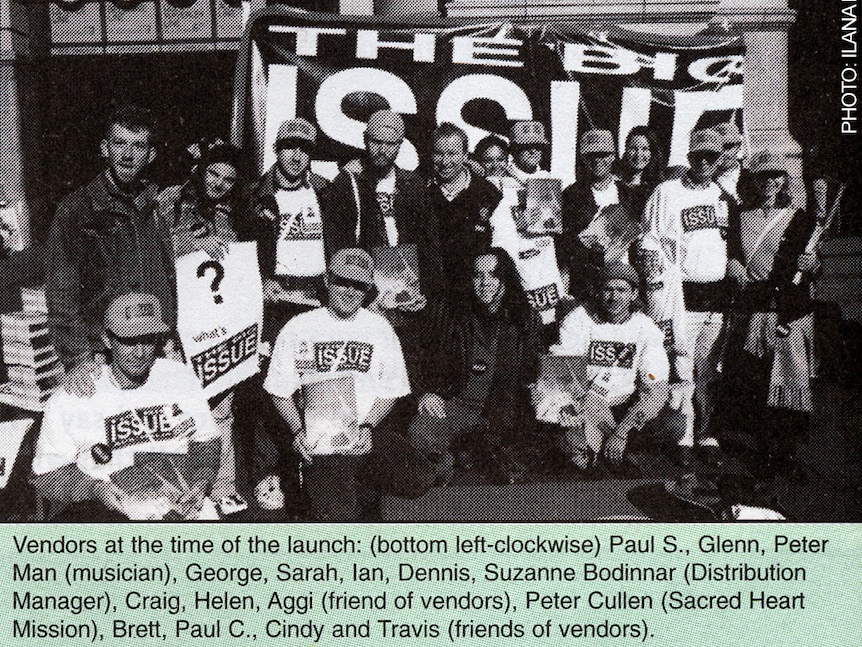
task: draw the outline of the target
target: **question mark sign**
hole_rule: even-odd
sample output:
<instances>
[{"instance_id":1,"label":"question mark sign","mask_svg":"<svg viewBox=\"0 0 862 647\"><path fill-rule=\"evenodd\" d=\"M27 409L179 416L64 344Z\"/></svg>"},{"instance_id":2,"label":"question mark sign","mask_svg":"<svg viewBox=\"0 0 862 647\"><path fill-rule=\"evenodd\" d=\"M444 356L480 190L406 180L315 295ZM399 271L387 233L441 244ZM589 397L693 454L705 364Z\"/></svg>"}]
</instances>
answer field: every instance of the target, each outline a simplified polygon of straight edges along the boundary
<instances>
[{"instance_id":1,"label":"question mark sign","mask_svg":"<svg viewBox=\"0 0 862 647\"><path fill-rule=\"evenodd\" d=\"M204 277L208 269L214 269L215 275L210 285L210 288L213 293L217 293L221 282L224 276L224 269L220 263L214 260L209 260L200 264L197 270L197 277L202 278ZM218 294L214 294L214 301L217 305L223 302L222 296Z\"/></svg>"}]
</instances>

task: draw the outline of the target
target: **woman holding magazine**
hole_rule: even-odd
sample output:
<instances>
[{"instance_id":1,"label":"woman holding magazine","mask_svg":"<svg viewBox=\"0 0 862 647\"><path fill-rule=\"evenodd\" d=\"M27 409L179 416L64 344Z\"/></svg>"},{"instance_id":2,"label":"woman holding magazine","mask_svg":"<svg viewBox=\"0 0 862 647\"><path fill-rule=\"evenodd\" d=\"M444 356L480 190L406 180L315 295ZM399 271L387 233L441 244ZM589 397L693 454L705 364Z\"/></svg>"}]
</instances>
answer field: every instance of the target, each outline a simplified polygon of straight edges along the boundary
<instances>
[{"instance_id":1,"label":"woman holding magazine","mask_svg":"<svg viewBox=\"0 0 862 647\"><path fill-rule=\"evenodd\" d=\"M737 290L723 364L729 417L727 428L738 433L737 437L728 439L728 444L752 469L760 480L771 480L778 475L801 477L794 446L806 437L812 405L810 383L813 336L813 318L809 284L820 270L820 261L807 245L815 226L815 216L792 206L788 191L789 177L784 159L767 151L753 157L750 168L754 187L752 200L741 208L739 225L730 229L736 235L729 240L728 272Z\"/></svg>"}]
</instances>

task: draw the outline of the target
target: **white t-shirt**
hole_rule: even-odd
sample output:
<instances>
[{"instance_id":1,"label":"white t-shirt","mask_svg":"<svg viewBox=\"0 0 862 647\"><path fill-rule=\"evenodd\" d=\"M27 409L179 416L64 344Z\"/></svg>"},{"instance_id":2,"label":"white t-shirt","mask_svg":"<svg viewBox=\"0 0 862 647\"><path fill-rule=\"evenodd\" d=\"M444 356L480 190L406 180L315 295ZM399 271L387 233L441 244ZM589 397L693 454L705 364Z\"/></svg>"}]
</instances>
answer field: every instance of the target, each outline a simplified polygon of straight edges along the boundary
<instances>
[{"instance_id":1,"label":"white t-shirt","mask_svg":"<svg viewBox=\"0 0 862 647\"><path fill-rule=\"evenodd\" d=\"M517 191L505 191L501 200L490 219L492 234L492 246L501 248L507 252L513 261L522 285L533 308L538 311L543 323L548 324L556 319L556 305L565 291L560 271L556 261L555 242L552 236L527 237L518 232L512 213L512 208L518 204Z\"/></svg>"},{"instance_id":2,"label":"white t-shirt","mask_svg":"<svg viewBox=\"0 0 862 647\"><path fill-rule=\"evenodd\" d=\"M721 198L721 189L714 182L704 189L686 187L681 178L663 182L657 186L645 207L644 218L648 228L646 235L661 245L669 259L680 266L683 280L698 283L707 283L719 281L725 277L727 260L727 246L722 231L728 227L727 205Z\"/></svg>"},{"instance_id":3,"label":"white t-shirt","mask_svg":"<svg viewBox=\"0 0 862 647\"><path fill-rule=\"evenodd\" d=\"M151 452L183 454L188 452L189 441L207 441L220 436L198 380L188 366L171 360L159 358L154 364L147 382L139 388L124 390L116 385L109 366L103 367L101 375L95 384L95 394L89 399L79 398L59 389L48 401L34 457L32 469L35 474L44 474L74 463L86 474L96 479L106 480L115 472L134 464L135 454ZM107 463L100 464L93 458L93 445L103 445L109 450L110 458Z\"/></svg>"},{"instance_id":4,"label":"white t-shirt","mask_svg":"<svg viewBox=\"0 0 862 647\"><path fill-rule=\"evenodd\" d=\"M396 191L396 174L393 166L388 175L378 180L375 191L376 198L383 220L389 245L396 246L399 240L394 211L394 203Z\"/></svg>"},{"instance_id":5,"label":"white t-shirt","mask_svg":"<svg viewBox=\"0 0 862 647\"><path fill-rule=\"evenodd\" d=\"M410 394L410 386L399 340L391 326L384 317L361 308L353 319L341 319L323 307L296 316L287 322L277 338L264 387L270 394L289 399L296 390L305 384L350 376L354 379L357 419L362 424L377 398L388 399L401 397Z\"/></svg>"},{"instance_id":6,"label":"white t-shirt","mask_svg":"<svg viewBox=\"0 0 862 647\"><path fill-rule=\"evenodd\" d=\"M622 404L635 392L638 383L646 383L667 381L669 374L668 358L663 346L664 336L649 317L639 312L633 313L629 320L621 325L597 321L583 306L579 306L564 319L560 328L560 343L550 349L553 355L587 356L587 378L593 389L606 396L610 406Z\"/></svg>"},{"instance_id":7,"label":"white t-shirt","mask_svg":"<svg viewBox=\"0 0 862 647\"><path fill-rule=\"evenodd\" d=\"M619 203L619 194L616 180L614 179L603 189L599 190L594 187L591 188L594 198L598 208L597 213L607 206Z\"/></svg>"},{"instance_id":8,"label":"white t-shirt","mask_svg":"<svg viewBox=\"0 0 862 647\"><path fill-rule=\"evenodd\" d=\"M280 276L313 277L323 274L325 270L325 261L322 231L322 220L317 195L311 186L303 185L293 190L280 189L274 195L279 208L278 237L276 245L275 275Z\"/></svg>"}]
</instances>

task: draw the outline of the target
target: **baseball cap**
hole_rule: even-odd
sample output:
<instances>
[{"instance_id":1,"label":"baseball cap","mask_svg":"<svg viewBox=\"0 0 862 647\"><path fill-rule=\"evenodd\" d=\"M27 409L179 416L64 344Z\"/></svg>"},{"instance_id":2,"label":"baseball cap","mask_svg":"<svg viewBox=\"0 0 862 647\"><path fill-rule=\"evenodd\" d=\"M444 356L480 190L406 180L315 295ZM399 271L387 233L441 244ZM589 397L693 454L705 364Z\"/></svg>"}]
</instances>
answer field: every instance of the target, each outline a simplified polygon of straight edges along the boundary
<instances>
[{"instance_id":1,"label":"baseball cap","mask_svg":"<svg viewBox=\"0 0 862 647\"><path fill-rule=\"evenodd\" d=\"M284 121L279 128L276 139L276 147L282 140L301 140L306 141L314 145L316 142L317 131L314 125L302 118Z\"/></svg>"},{"instance_id":2,"label":"baseball cap","mask_svg":"<svg viewBox=\"0 0 862 647\"><path fill-rule=\"evenodd\" d=\"M722 122L712 127L712 130L716 131L722 138L722 144L730 144L737 145L742 143L741 133L735 123L731 122Z\"/></svg>"},{"instance_id":3,"label":"baseball cap","mask_svg":"<svg viewBox=\"0 0 862 647\"><path fill-rule=\"evenodd\" d=\"M769 172L780 173L787 173L787 168L783 157L769 151L762 151L753 156L750 163L750 171L755 174Z\"/></svg>"},{"instance_id":4,"label":"baseball cap","mask_svg":"<svg viewBox=\"0 0 862 647\"><path fill-rule=\"evenodd\" d=\"M346 248L336 252L330 260L328 270L330 274L347 280L359 282L369 286L374 286L373 259L365 250L358 248Z\"/></svg>"},{"instance_id":5,"label":"baseball cap","mask_svg":"<svg viewBox=\"0 0 862 647\"><path fill-rule=\"evenodd\" d=\"M697 130L692 132L690 138L689 153L705 151L719 153L723 152L723 138L717 131L710 129Z\"/></svg>"},{"instance_id":6,"label":"baseball cap","mask_svg":"<svg viewBox=\"0 0 862 647\"><path fill-rule=\"evenodd\" d=\"M599 275L599 286L611 280L624 280L628 282L635 288L640 287L640 279L635 269L630 265L620 262L609 263L603 267Z\"/></svg>"},{"instance_id":7,"label":"baseball cap","mask_svg":"<svg viewBox=\"0 0 862 647\"><path fill-rule=\"evenodd\" d=\"M404 136L405 128L403 118L397 113L387 110L379 110L371 115L366 126L366 134L376 139L380 138L384 141L401 141Z\"/></svg>"},{"instance_id":8,"label":"baseball cap","mask_svg":"<svg viewBox=\"0 0 862 647\"><path fill-rule=\"evenodd\" d=\"M544 125L538 121L520 121L513 124L510 131L510 139L513 146L524 146L533 145L548 146L549 142L546 137Z\"/></svg>"},{"instance_id":9,"label":"baseball cap","mask_svg":"<svg viewBox=\"0 0 862 647\"><path fill-rule=\"evenodd\" d=\"M115 298L107 308L104 319L105 328L116 336L126 338L134 338L149 335L167 333L170 329L163 319L160 302L155 295L143 293L128 293Z\"/></svg>"},{"instance_id":10,"label":"baseball cap","mask_svg":"<svg viewBox=\"0 0 862 647\"><path fill-rule=\"evenodd\" d=\"M607 130L590 130L582 133L580 144L580 153L583 155L599 153L607 154L611 154L615 153L615 148L613 136L611 132Z\"/></svg>"}]
</instances>

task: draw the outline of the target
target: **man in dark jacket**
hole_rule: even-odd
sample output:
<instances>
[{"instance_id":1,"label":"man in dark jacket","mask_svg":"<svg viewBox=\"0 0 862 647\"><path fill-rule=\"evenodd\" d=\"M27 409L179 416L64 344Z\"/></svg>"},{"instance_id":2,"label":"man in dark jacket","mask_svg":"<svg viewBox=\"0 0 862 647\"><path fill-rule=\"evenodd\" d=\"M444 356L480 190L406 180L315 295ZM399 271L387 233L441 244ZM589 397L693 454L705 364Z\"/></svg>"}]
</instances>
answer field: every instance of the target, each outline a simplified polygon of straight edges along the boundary
<instances>
[{"instance_id":1,"label":"man in dark jacket","mask_svg":"<svg viewBox=\"0 0 862 647\"><path fill-rule=\"evenodd\" d=\"M173 286L173 267L165 238L161 235L154 215L157 187L143 179L143 172L156 155L154 140L155 123L149 111L132 105L116 110L109 119L101 145L102 156L107 160L107 168L88 184L62 199L53 221L47 245L47 295L49 324L53 342L66 369L65 386L68 393L90 398L104 362L105 348L98 332L105 309L115 296L129 292L146 292L157 296L168 324L173 326L176 315Z\"/></svg>"},{"instance_id":2,"label":"man in dark jacket","mask_svg":"<svg viewBox=\"0 0 862 647\"><path fill-rule=\"evenodd\" d=\"M608 260L621 260L607 257L614 255L615 233L626 235L633 232L605 232L606 241L586 231L603 210L608 210L608 219L614 221L615 230L629 223L634 227L641 214L632 213L631 189L612 174L616 150L612 134L606 130L592 130L583 133L579 144L580 168L579 179L562 192L562 209L563 229L558 248L561 266L569 267L569 292L572 296L583 298L590 293L600 270ZM620 215L619 208L626 212Z\"/></svg>"},{"instance_id":3,"label":"man in dark jacket","mask_svg":"<svg viewBox=\"0 0 862 647\"><path fill-rule=\"evenodd\" d=\"M463 130L448 122L444 122L431 135L433 175L426 183L423 212L426 218L439 223L440 231L446 233L441 238L441 254L442 266L448 289L454 298L468 297L471 292L470 280L472 272L471 260L474 255L489 248L491 239L490 217L503 196L490 182L473 172L467 165L468 151L468 138Z\"/></svg>"},{"instance_id":4,"label":"man in dark jacket","mask_svg":"<svg viewBox=\"0 0 862 647\"><path fill-rule=\"evenodd\" d=\"M420 279L423 294L429 298L440 286L439 235L436 223L420 211L421 184L413 174L396 166L395 161L404 138L404 122L399 114L385 110L375 112L369 119L364 136L365 151L363 156L346 164L322 198L325 222L324 237L328 257L340 249L358 247L371 253L374 247L390 247L398 245L415 244L417 248Z\"/></svg>"}]
</instances>

